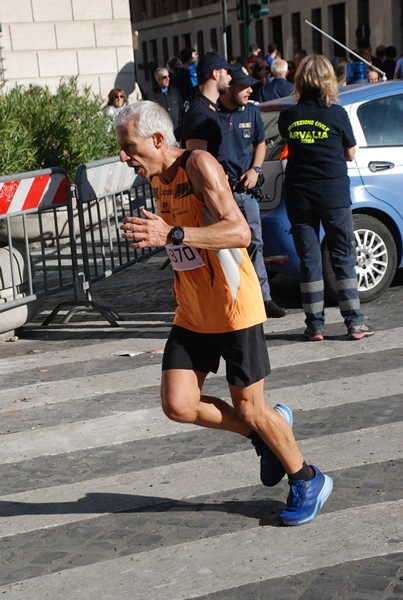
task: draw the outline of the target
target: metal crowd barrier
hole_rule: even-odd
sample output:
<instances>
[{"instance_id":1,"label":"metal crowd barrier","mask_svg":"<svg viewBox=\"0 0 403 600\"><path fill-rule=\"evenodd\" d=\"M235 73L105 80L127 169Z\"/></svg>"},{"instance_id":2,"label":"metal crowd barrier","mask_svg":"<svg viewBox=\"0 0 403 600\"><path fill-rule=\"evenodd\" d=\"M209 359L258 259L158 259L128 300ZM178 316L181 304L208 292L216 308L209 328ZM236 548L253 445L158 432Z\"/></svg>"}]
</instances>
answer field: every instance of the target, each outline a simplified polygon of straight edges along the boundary
<instances>
[{"instance_id":1,"label":"metal crowd barrier","mask_svg":"<svg viewBox=\"0 0 403 600\"><path fill-rule=\"evenodd\" d=\"M114 327L121 318L113 311L93 301L93 284L123 269L147 258L160 251L162 248L149 248L138 251L130 248L130 242L122 238L120 226L125 216L142 216L141 209L143 208L155 213L155 206L150 183L136 175L132 169L114 157L81 165L77 170L76 181L77 206L80 226L80 242L83 269L81 285L87 296L87 304L101 312Z\"/></svg>"},{"instance_id":2,"label":"metal crowd barrier","mask_svg":"<svg viewBox=\"0 0 403 600\"><path fill-rule=\"evenodd\" d=\"M5 313L14 308L31 303L45 296L73 289L77 291L77 260L74 233L74 222L70 180L66 172L58 167L0 177L0 251L1 255L0 276L0 313ZM8 318L5 314L2 319Z\"/></svg>"},{"instance_id":3,"label":"metal crowd barrier","mask_svg":"<svg viewBox=\"0 0 403 600\"><path fill-rule=\"evenodd\" d=\"M63 308L68 309L61 322L67 323L75 313L97 310L114 326L122 318L111 309L93 300L93 284L158 252L162 248L149 248L136 251L130 248L130 242L122 238L120 225L126 215L142 217L142 207L155 213L155 207L150 183L137 175L116 157L81 165L76 172L75 190L71 186L68 176L62 169L56 168L8 176L0 178L0 252L9 250L9 263L6 268L0 268L0 312L28 303L48 295L73 289L75 298L60 303L53 309L42 325L47 326Z\"/></svg>"}]
</instances>

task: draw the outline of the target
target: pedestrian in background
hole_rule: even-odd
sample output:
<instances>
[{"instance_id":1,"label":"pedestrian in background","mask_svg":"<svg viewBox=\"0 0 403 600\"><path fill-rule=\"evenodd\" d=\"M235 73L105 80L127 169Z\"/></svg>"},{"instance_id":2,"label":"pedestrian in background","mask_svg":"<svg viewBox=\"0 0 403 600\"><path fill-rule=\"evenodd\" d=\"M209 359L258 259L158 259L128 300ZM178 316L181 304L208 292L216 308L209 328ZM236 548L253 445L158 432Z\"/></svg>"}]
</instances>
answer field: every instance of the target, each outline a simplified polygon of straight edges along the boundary
<instances>
[{"instance_id":1,"label":"pedestrian in background","mask_svg":"<svg viewBox=\"0 0 403 600\"><path fill-rule=\"evenodd\" d=\"M213 156L206 151L178 149L175 145L172 122L160 106L146 101L129 106L119 114L116 124L121 159L143 177L149 177L155 194L158 214L143 210L143 218L126 217L121 227L124 238L130 240L134 249L166 246L175 274L174 290L178 305L162 361L161 394L163 411L170 420L236 433L250 440L261 457L261 479L268 485L276 485L287 471L290 489L286 507L278 514L282 524L299 525L313 520L332 491L332 479L313 465L306 464L292 432L292 411L284 405L276 405L275 410L266 404L264 396L264 378L271 371L262 323L266 317L257 277L246 250L250 240L250 230L233 198L224 172ZM202 388L209 372L217 372L221 356L225 360L227 381L232 404L202 392Z\"/></svg>"},{"instance_id":2,"label":"pedestrian in background","mask_svg":"<svg viewBox=\"0 0 403 600\"><path fill-rule=\"evenodd\" d=\"M249 101L253 86L256 81L243 66L233 64L230 73L232 79L227 92L219 98L220 113L223 123L224 133L227 137L227 148L226 171L235 200L245 217L251 229L251 242L248 248L248 252L258 276L264 302L267 318L282 318L288 312L276 304L272 298L263 253L263 245L262 230L259 205L257 199L262 192L262 164L264 160L266 151L265 134L262 119L257 106Z\"/></svg>"},{"instance_id":3,"label":"pedestrian in background","mask_svg":"<svg viewBox=\"0 0 403 600\"><path fill-rule=\"evenodd\" d=\"M305 49L298 49L298 50L294 52L293 61L291 61L292 67L290 64L289 69L288 79L293 83L296 72L303 58L307 56L307 53Z\"/></svg>"},{"instance_id":4,"label":"pedestrian in background","mask_svg":"<svg viewBox=\"0 0 403 600\"><path fill-rule=\"evenodd\" d=\"M259 103L262 101L262 92L268 80L270 70L267 64L265 59L259 58L254 64L252 68L252 77L257 81L252 87L251 101L252 100Z\"/></svg>"},{"instance_id":5,"label":"pedestrian in background","mask_svg":"<svg viewBox=\"0 0 403 600\"><path fill-rule=\"evenodd\" d=\"M157 103L167 110L173 122L175 135L178 142L181 140L181 126L183 110L183 103L182 98L179 92L175 87L170 85L170 78L168 70L164 67L158 67L154 73L154 78L155 84L152 91L148 92L146 95L146 99Z\"/></svg>"},{"instance_id":6,"label":"pedestrian in background","mask_svg":"<svg viewBox=\"0 0 403 600\"><path fill-rule=\"evenodd\" d=\"M282 59L275 59L271 65L271 73L273 78L268 81L262 90L262 102L291 95L294 89L293 84L287 80L288 70L288 62Z\"/></svg>"},{"instance_id":7,"label":"pedestrian in background","mask_svg":"<svg viewBox=\"0 0 403 600\"><path fill-rule=\"evenodd\" d=\"M193 94L197 89L193 84L190 70L189 69L190 65L196 60L195 50L191 48L185 48L180 51L179 58L181 62L181 66L178 67L171 81L171 85L177 88L181 95L183 102Z\"/></svg>"},{"instance_id":8,"label":"pedestrian in background","mask_svg":"<svg viewBox=\"0 0 403 600\"><path fill-rule=\"evenodd\" d=\"M269 43L267 49L267 53L264 57L269 67L271 68L272 62L276 59L281 57L277 44L273 43Z\"/></svg>"},{"instance_id":9,"label":"pedestrian in background","mask_svg":"<svg viewBox=\"0 0 403 600\"><path fill-rule=\"evenodd\" d=\"M123 89L119 88L113 88L108 95L108 100L104 110L110 117L114 118L119 111L127 104L128 98L126 93Z\"/></svg>"},{"instance_id":10,"label":"pedestrian in background","mask_svg":"<svg viewBox=\"0 0 403 600\"><path fill-rule=\"evenodd\" d=\"M384 58L384 53L386 46L383 44L381 44L376 47L375 52L375 56L372 57L372 64L382 70L382 65Z\"/></svg>"},{"instance_id":11,"label":"pedestrian in background","mask_svg":"<svg viewBox=\"0 0 403 600\"><path fill-rule=\"evenodd\" d=\"M338 86L347 86L347 66L350 62L348 58L344 57L334 58L336 59L332 63L335 74L337 80Z\"/></svg>"},{"instance_id":12,"label":"pedestrian in background","mask_svg":"<svg viewBox=\"0 0 403 600\"><path fill-rule=\"evenodd\" d=\"M250 73L252 73L253 67L257 60L261 59L265 60L263 56L262 57L262 52L261 50L256 43L257 42L252 42L249 46L249 56L247 60L248 70L249 68Z\"/></svg>"},{"instance_id":13,"label":"pedestrian in background","mask_svg":"<svg viewBox=\"0 0 403 600\"><path fill-rule=\"evenodd\" d=\"M168 60L166 64L166 67L169 73L171 80L172 81L177 71L182 65L181 61L178 56L173 56L168 59Z\"/></svg>"},{"instance_id":14,"label":"pedestrian in background","mask_svg":"<svg viewBox=\"0 0 403 600\"><path fill-rule=\"evenodd\" d=\"M350 121L344 108L336 103L338 87L333 67L326 57L319 55L304 57L295 76L295 90L299 99L297 105L280 113L279 122L279 132L288 142L289 152L285 175L286 208L291 224L291 230L301 268L301 293L306 326L305 335L309 341L322 341L325 319L321 245L319 239L320 224L324 229L332 267L335 275L339 306L350 339L356 340L373 335L373 329L364 323L364 316L361 311L355 267L356 263L356 245L353 227L350 193L350 186L346 162L354 159L356 143Z\"/></svg>"},{"instance_id":15,"label":"pedestrian in background","mask_svg":"<svg viewBox=\"0 0 403 600\"><path fill-rule=\"evenodd\" d=\"M380 81L380 77L378 72L373 69L369 67L367 69L367 79L369 83L376 83Z\"/></svg>"},{"instance_id":16,"label":"pedestrian in background","mask_svg":"<svg viewBox=\"0 0 403 600\"><path fill-rule=\"evenodd\" d=\"M199 54L197 50L193 50L192 57L192 61L189 66L189 69L192 87L195 92L198 86L197 76L197 72L196 71L199 58Z\"/></svg>"},{"instance_id":17,"label":"pedestrian in background","mask_svg":"<svg viewBox=\"0 0 403 600\"><path fill-rule=\"evenodd\" d=\"M393 80L395 72L396 66L397 49L393 46L387 46L384 51L384 58L381 69L384 71L388 80Z\"/></svg>"}]
</instances>

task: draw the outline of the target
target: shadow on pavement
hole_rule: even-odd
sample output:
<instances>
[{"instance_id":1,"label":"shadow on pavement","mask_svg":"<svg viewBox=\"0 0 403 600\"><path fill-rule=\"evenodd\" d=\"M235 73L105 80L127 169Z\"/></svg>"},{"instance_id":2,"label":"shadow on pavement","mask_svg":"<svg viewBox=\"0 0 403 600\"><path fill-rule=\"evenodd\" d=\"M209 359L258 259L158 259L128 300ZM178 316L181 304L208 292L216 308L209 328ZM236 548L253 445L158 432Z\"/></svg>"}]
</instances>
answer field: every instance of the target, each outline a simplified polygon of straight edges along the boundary
<instances>
[{"instance_id":1,"label":"shadow on pavement","mask_svg":"<svg viewBox=\"0 0 403 600\"><path fill-rule=\"evenodd\" d=\"M259 519L260 525L272 525L277 524L279 511L285 507L285 503L274 500L266 500L244 501L232 500L219 503L192 502L160 497L107 493L89 493L77 501L33 503L26 502L0 501L0 517L6 518L27 515L105 514L116 513L165 513L173 511L178 512L208 512L206 511L233 513L250 518Z\"/></svg>"}]
</instances>

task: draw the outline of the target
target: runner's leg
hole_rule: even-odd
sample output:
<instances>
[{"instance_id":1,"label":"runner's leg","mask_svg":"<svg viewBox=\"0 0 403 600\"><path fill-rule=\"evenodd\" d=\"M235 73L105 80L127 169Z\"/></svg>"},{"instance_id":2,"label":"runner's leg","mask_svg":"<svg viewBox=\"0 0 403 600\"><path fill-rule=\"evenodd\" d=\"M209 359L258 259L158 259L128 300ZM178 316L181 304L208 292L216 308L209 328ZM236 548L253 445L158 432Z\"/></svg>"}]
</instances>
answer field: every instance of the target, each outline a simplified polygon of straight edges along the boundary
<instances>
[{"instance_id":1,"label":"runner's leg","mask_svg":"<svg viewBox=\"0 0 403 600\"><path fill-rule=\"evenodd\" d=\"M264 399L264 380L261 380L247 387L241 387L230 385L230 391L235 410L241 421L246 423L250 428L257 432L264 441L278 458L289 475L301 470L304 460L294 436L291 428L283 417L276 411L267 405Z\"/></svg>"},{"instance_id":2,"label":"runner's leg","mask_svg":"<svg viewBox=\"0 0 403 600\"><path fill-rule=\"evenodd\" d=\"M207 374L201 372L182 369L169 369L162 372L161 390L162 408L167 417L174 421L190 423L204 427L227 430L247 437L251 432L251 428L239 418L233 406L221 399L215 397L202 394L202 387Z\"/></svg>"}]
</instances>

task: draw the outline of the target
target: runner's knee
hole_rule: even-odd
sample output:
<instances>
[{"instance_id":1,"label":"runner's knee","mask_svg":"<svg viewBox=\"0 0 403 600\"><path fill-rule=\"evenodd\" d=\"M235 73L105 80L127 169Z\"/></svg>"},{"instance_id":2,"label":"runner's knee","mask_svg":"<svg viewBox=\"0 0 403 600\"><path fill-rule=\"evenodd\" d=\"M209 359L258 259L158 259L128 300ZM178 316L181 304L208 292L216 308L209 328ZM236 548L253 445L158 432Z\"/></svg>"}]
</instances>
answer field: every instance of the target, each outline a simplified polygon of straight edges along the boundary
<instances>
[{"instance_id":1,"label":"runner's knee","mask_svg":"<svg viewBox=\"0 0 403 600\"><path fill-rule=\"evenodd\" d=\"M256 411L255 407L252 402L244 401L240 401L238 402L234 402L234 408L237 415L239 419L251 427L251 429L255 429L259 418Z\"/></svg>"},{"instance_id":2,"label":"runner's knee","mask_svg":"<svg viewBox=\"0 0 403 600\"><path fill-rule=\"evenodd\" d=\"M194 422L195 417L196 413L191 403L187 401L183 401L180 399L175 399L162 395L162 408L164 413L170 420L181 423L190 423Z\"/></svg>"}]
</instances>

